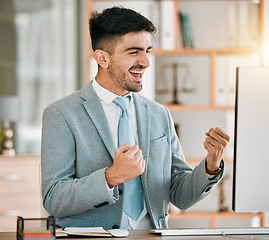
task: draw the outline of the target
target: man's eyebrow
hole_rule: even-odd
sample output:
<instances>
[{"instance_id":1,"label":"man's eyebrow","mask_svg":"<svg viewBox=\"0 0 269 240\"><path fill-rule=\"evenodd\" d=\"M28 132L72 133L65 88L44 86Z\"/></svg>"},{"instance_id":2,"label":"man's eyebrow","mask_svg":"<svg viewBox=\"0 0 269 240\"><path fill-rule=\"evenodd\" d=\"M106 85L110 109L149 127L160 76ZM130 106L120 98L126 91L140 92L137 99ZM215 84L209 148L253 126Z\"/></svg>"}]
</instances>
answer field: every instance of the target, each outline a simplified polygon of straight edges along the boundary
<instances>
[{"instance_id":1,"label":"man's eyebrow","mask_svg":"<svg viewBox=\"0 0 269 240\"><path fill-rule=\"evenodd\" d=\"M125 50L125 51L136 50L142 51L145 49L141 47L131 47L126 49ZM151 45L150 47L149 47L146 49L147 51L153 48L152 47Z\"/></svg>"}]
</instances>

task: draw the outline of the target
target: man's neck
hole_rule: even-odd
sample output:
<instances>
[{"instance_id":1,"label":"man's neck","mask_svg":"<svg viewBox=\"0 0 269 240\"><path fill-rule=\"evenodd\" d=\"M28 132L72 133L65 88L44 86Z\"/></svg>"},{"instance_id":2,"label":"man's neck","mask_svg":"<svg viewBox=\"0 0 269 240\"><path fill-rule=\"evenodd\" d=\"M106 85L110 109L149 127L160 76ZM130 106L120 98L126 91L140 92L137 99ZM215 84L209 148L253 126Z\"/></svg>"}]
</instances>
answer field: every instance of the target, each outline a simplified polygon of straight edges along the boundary
<instances>
[{"instance_id":1,"label":"man's neck","mask_svg":"<svg viewBox=\"0 0 269 240\"><path fill-rule=\"evenodd\" d=\"M106 75L108 74L102 74L99 70L95 78L98 84L107 90L119 96L124 96L128 94L130 92L121 88L116 88L118 87L113 84L112 85L112 81L110 81L110 76Z\"/></svg>"}]
</instances>

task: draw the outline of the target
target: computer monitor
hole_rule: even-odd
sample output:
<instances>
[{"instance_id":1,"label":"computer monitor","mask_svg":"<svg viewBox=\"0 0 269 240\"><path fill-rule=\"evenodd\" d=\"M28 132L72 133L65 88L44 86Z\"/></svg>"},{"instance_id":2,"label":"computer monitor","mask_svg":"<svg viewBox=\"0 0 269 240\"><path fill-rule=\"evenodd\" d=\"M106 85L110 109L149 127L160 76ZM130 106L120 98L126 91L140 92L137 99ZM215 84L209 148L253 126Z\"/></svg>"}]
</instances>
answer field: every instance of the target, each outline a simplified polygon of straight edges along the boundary
<instances>
[{"instance_id":1,"label":"computer monitor","mask_svg":"<svg viewBox=\"0 0 269 240\"><path fill-rule=\"evenodd\" d=\"M233 210L236 212L260 212L269 211L269 125L269 67L238 67L236 73L235 123L234 148L233 201Z\"/></svg>"}]
</instances>

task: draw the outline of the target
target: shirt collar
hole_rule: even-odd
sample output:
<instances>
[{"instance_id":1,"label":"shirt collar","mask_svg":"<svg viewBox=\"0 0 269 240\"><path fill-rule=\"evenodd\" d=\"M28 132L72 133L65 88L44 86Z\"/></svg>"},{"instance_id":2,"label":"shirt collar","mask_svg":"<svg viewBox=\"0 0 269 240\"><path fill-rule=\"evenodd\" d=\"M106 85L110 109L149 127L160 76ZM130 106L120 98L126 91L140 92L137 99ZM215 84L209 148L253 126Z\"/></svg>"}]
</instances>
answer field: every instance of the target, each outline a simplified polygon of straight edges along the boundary
<instances>
[{"instance_id":1,"label":"shirt collar","mask_svg":"<svg viewBox=\"0 0 269 240\"><path fill-rule=\"evenodd\" d=\"M119 96L115 94L102 87L102 86L98 84L95 78L94 77L92 84L93 87L99 98L107 104L113 103L111 102L117 97ZM132 92L129 92L126 96L130 96L131 102L132 100Z\"/></svg>"}]
</instances>

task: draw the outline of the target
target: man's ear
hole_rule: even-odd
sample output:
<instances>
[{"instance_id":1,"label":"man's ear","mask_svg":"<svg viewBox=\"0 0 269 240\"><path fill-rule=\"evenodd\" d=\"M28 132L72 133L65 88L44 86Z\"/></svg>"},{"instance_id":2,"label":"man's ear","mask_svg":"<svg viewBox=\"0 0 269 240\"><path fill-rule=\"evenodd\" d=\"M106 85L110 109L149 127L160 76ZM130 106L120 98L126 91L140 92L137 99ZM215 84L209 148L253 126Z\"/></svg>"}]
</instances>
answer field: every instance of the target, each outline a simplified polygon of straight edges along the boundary
<instances>
[{"instance_id":1,"label":"man's ear","mask_svg":"<svg viewBox=\"0 0 269 240\"><path fill-rule=\"evenodd\" d=\"M94 50L93 57L98 64L103 68L108 68L109 64L109 54L106 52L102 50L96 50L95 52Z\"/></svg>"}]
</instances>

